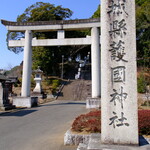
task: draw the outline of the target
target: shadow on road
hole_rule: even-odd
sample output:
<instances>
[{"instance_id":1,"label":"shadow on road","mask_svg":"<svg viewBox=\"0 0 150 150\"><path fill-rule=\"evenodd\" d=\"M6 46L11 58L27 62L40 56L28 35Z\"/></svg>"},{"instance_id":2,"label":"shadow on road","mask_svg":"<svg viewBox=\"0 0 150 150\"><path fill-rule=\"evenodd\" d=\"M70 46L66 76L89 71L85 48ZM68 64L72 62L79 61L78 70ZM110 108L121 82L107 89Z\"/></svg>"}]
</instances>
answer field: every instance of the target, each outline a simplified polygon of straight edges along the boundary
<instances>
[{"instance_id":1,"label":"shadow on road","mask_svg":"<svg viewBox=\"0 0 150 150\"><path fill-rule=\"evenodd\" d=\"M62 103L50 104L42 105L39 107L48 106L54 106L57 105L55 106L62 105L86 105L86 103L84 102L64 102L66 103Z\"/></svg>"},{"instance_id":2,"label":"shadow on road","mask_svg":"<svg viewBox=\"0 0 150 150\"><path fill-rule=\"evenodd\" d=\"M30 114L38 110L22 110L15 112L10 112L12 113L8 112L10 113L5 113L0 115L1 117L6 116L11 116L22 117Z\"/></svg>"}]
</instances>

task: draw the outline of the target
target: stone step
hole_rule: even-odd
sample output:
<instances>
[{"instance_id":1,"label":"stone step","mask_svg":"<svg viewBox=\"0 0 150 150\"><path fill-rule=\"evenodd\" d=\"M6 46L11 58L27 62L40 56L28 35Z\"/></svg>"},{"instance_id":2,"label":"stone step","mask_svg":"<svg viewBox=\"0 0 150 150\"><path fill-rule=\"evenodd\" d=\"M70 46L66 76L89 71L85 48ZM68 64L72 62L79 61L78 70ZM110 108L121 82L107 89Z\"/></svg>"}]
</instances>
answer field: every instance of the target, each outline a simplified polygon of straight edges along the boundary
<instances>
[{"instance_id":1,"label":"stone step","mask_svg":"<svg viewBox=\"0 0 150 150\"><path fill-rule=\"evenodd\" d=\"M58 100L67 100L71 99L74 100L78 100L85 101L87 97L91 97L91 80L72 80L69 84L65 85L62 91L62 97L61 94L58 98Z\"/></svg>"}]
</instances>

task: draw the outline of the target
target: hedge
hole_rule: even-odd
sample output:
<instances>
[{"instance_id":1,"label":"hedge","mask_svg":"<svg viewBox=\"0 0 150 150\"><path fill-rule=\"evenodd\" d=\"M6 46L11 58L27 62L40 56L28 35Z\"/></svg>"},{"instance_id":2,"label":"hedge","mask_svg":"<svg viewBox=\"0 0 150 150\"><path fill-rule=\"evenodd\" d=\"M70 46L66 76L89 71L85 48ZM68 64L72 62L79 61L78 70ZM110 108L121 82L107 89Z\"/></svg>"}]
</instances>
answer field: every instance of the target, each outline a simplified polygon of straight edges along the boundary
<instances>
[{"instance_id":1,"label":"hedge","mask_svg":"<svg viewBox=\"0 0 150 150\"><path fill-rule=\"evenodd\" d=\"M77 117L74 121L72 125L72 131L79 132L87 132L92 133L101 132L101 111L99 110L94 110L96 111L92 111L86 114L83 114ZM138 118L139 130L139 134L142 135L150 135L150 110L139 110L138 113Z\"/></svg>"}]
</instances>

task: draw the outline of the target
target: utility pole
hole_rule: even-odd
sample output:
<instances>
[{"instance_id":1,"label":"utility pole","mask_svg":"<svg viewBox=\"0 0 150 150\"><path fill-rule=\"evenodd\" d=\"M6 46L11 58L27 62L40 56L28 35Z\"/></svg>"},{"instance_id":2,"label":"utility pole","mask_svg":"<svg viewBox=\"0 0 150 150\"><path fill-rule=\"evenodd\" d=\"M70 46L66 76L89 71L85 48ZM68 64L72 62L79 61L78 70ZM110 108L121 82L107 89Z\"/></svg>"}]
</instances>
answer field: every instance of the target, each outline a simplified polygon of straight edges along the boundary
<instances>
[{"instance_id":1,"label":"utility pole","mask_svg":"<svg viewBox=\"0 0 150 150\"><path fill-rule=\"evenodd\" d=\"M62 55L62 70L61 77L63 80L63 69L64 59L64 55Z\"/></svg>"}]
</instances>

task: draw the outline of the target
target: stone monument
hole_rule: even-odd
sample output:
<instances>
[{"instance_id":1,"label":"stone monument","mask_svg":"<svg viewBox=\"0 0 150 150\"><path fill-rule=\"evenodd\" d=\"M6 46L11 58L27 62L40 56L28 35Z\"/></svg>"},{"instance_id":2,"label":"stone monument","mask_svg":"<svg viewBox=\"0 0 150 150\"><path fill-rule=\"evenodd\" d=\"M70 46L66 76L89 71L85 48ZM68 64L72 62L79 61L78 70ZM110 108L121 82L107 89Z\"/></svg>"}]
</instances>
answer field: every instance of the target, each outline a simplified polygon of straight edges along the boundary
<instances>
[{"instance_id":1,"label":"stone monument","mask_svg":"<svg viewBox=\"0 0 150 150\"><path fill-rule=\"evenodd\" d=\"M4 83L0 82L0 109L6 111L4 110L9 110L15 108L15 106L13 106L10 102L9 98L8 97L9 91L7 87L6 88L4 84L6 83L2 82Z\"/></svg>"},{"instance_id":2,"label":"stone monument","mask_svg":"<svg viewBox=\"0 0 150 150\"><path fill-rule=\"evenodd\" d=\"M136 45L135 22L135 0L102 0L101 3L101 72L102 80L101 99L102 121L102 137L101 139L103 144L133 145L138 145L138 128L137 93L137 82L136 53Z\"/></svg>"}]
</instances>

